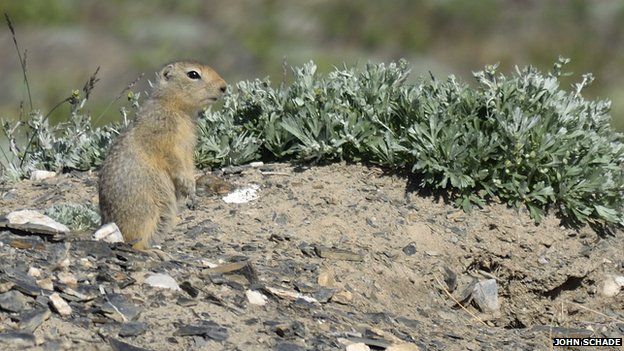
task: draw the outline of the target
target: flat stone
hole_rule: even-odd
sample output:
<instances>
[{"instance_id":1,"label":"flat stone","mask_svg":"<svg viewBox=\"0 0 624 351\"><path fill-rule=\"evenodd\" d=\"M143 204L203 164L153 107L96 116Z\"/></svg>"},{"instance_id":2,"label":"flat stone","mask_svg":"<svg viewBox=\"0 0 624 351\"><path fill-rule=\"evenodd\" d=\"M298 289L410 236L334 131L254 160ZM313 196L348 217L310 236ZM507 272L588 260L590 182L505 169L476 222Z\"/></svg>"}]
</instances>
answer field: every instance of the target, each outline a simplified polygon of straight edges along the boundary
<instances>
[{"instance_id":1,"label":"flat stone","mask_svg":"<svg viewBox=\"0 0 624 351\"><path fill-rule=\"evenodd\" d=\"M52 278L45 278L43 279L37 280L36 283L40 288L51 291L54 290L54 285L51 279Z\"/></svg>"},{"instance_id":2,"label":"flat stone","mask_svg":"<svg viewBox=\"0 0 624 351\"><path fill-rule=\"evenodd\" d=\"M498 292L497 283L495 279L486 279L478 282L475 286L472 295L477 306L483 311L496 311L499 309Z\"/></svg>"},{"instance_id":3,"label":"flat stone","mask_svg":"<svg viewBox=\"0 0 624 351\"><path fill-rule=\"evenodd\" d=\"M201 336L217 341L223 341L228 338L228 334L227 329L221 326L214 322L210 321L202 321L201 325L184 325L179 327L174 334L176 336Z\"/></svg>"},{"instance_id":4,"label":"flat stone","mask_svg":"<svg viewBox=\"0 0 624 351\"><path fill-rule=\"evenodd\" d=\"M36 280L32 277L22 273L15 271L8 273L3 278L10 282L14 284L13 289L17 290L23 294L35 297L41 294L43 290L47 290L38 286ZM46 292L52 292L50 291L43 291Z\"/></svg>"},{"instance_id":5,"label":"flat stone","mask_svg":"<svg viewBox=\"0 0 624 351\"><path fill-rule=\"evenodd\" d=\"M113 338L109 338L108 340L111 347L113 351L148 351L150 350L146 349L129 344L119 340Z\"/></svg>"},{"instance_id":6,"label":"flat stone","mask_svg":"<svg viewBox=\"0 0 624 351\"><path fill-rule=\"evenodd\" d=\"M0 293L4 293L11 290L15 285L14 283L9 281L5 281L5 282L0 283Z\"/></svg>"},{"instance_id":7,"label":"flat stone","mask_svg":"<svg viewBox=\"0 0 624 351\"><path fill-rule=\"evenodd\" d=\"M73 287L77 286L77 280L76 276L72 273L68 272L59 272L57 275L58 281L62 283L70 286Z\"/></svg>"},{"instance_id":8,"label":"flat stone","mask_svg":"<svg viewBox=\"0 0 624 351\"><path fill-rule=\"evenodd\" d=\"M123 236L120 230L117 225L113 222L114 223L108 223L102 226L94 232L93 237L92 235L93 240L99 241L103 241L109 243L117 243L124 242Z\"/></svg>"},{"instance_id":9,"label":"flat stone","mask_svg":"<svg viewBox=\"0 0 624 351\"><path fill-rule=\"evenodd\" d=\"M7 292L0 294L0 308L6 311L13 312L18 312L22 311L25 307L28 301L24 295L17 291L12 290Z\"/></svg>"},{"instance_id":10,"label":"flat stone","mask_svg":"<svg viewBox=\"0 0 624 351\"><path fill-rule=\"evenodd\" d=\"M348 305L353 299L353 295L350 291L344 290L332 294L334 295L331 297L331 301L337 303L345 305Z\"/></svg>"},{"instance_id":11,"label":"flat stone","mask_svg":"<svg viewBox=\"0 0 624 351\"><path fill-rule=\"evenodd\" d=\"M74 301L79 301L81 302L90 301L98 297L101 293L98 287L91 285L82 284L75 287L65 286L61 286L59 287L62 291L65 294L72 297L71 300Z\"/></svg>"},{"instance_id":12,"label":"flat stone","mask_svg":"<svg viewBox=\"0 0 624 351\"><path fill-rule=\"evenodd\" d=\"M100 259L113 257L114 253L111 248L110 244L104 241L82 240L77 240L72 243L72 249L74 250L74 254L78 257L92 257L96 259Z\"/></svg>"},{"instance_id":13,"label":"flat stone","mask_svg":"<svg viewBox=\"0 0 624 351\"><path fill-rule=\"evenodd\" d=\"M315 251L318 256L322 258L338 260L355 261L359 262L363 260L363 256L348 250L335 248L330 248L323 246L315 246Z\"/></svg>"},{"instance_id":14,"label":"flat stone","mask_svg":"<svg viewBox=\"0 0 624 351\"><path fill-rule=\"evenodd\" d=\"M325 303L329 301L332 297L335 291L334 289L322 288L316 291L313 295L313 296L317 301L321 303Z\"/></svg>"},{"instance_id":15,"label":"flat stone","mask_svg":"<svg viewBox=\"0 0 624 351\"><path fill-rule=\"evenodd\" d=\"M318 300L312 297L304 295L300 293L292 291L282 289L278 288L266 287L266 291L280 298L290 300L298 300L300 299L310 303L318 303Z\"/></svg>"},{"instance_id":16,"label":"flat stone","mask_svg":"<svg viewBox=\"0 0 624 351\"><path fill-rule=\"evenodd\" d=\"M180 288L187 293L190 297L195 298L199 295L200 290L196 288L188 281L184 281L184 282L180 284Z\"/></svg>"},{"instance_id":17,"label":"flat stone","mask_svg":"<svg viewBox=\"0 0 624 351\"><path fill-rule=\"evenodd\" d=\"M241 261L225 264L212 268L204 270L203 273L209 275L213 280L213 277L223 274L239 274L245 277L250 284L254 284L258 281L258 277L256 271L251 263L247 260Z\"/></svg>"},{"instance_id":18,"label":"flat stone","mask_svg":"<svg viewBox=\"0 0 624 351\"><path fill-rule=\"evenodd\" d=\"M55 293L51 294L49 298L50 298L50 302L55 311L57 311L60 315L64 316L68 316L72 314L72 309L66 301L62 299L60 295L59 294L55 292Z\"/></svg>"},{"instance_id":19,"label":"flat stone","mask_svg":"<svg viewBox=\"0 0 624 351\"><path fill-rule=\"evenodd\" d=\"M253 290L246 290L246 296L249 303L253 305L263 306L266 305L268 298L264 295L257 291Z\"/></svg>"},{"instance_id":20,"label":"flat stone","mask_svg":"<svg viewBox=\"0 0 624 351\"><path fill-rule=\"evenodd\" d=\"M33 210L21 210L12 212L3 217L0 217L0 226L19 230L32 233L52 235L57 234L64 234L70 231L68 227L56 221L51 218Z\"/></svg>"},{"instance_id":21,"label":"flat stone","mask_svg":"<svg viewBox=\"0 0 624 351\"><path fill-rule=\"evenodd\" d=\"M0 333L0 345L6 345L12 349L22 349L28 347L34 347L36 344L36 339L34 334L30 332L20 331L9 331L7 332Z\"/></svg>"},{"instance_id":22,"label":"flat stone","mask_svg":"<svg viewBox=\"0 0 624 351\"><path fill-rule=\"evenodd\" d=\"M121 337L130 337L139 335L145 332L148 328L147 324L142 322L128 322L121 325L118 335Z\"/></svg>"},{"instance_id":23,"label":"flat stone","mask_svg":"<svg viewBox=\"0 0 624 351\"><path fill-rule=\"evenodd\" d=\"M619 294L624 286L624 276L607 275L604 280L602 286L601 292L603 296L609 297L613 297Z\"/></svg>"},{"instance_id":24,"label":"flat stone","mask_svg":"<svg viewBox=\"0 0 624 351\"><path fill-rule=\"evenodd\" d=\"M149 276L145 279L144 283L153 287L166 289L177 290L181 290L179 285L177 283L174 278L167 274L157 273Z\"/></svg>"},{"instance_id":25,"label":"flat stone","mask_svg":"<svg viewBox=\"0 0 624 351\"><path fill-rule=\"evenodd\" d=\"M40 307L35 309L26 311L21 314L19 318L20 320L19 325L21 330L25 330L30 332L34 332L39 326L51 316L51 312L49 308L45 307Z\"/></svg>"},{"instance_id":26,"label":"flat stone","mask_svg":"<svg viewBox=\"0 0 624 351\"><path fill-rule=\"evenodd\" d=\"M103 297L105 302L101 307L101 311L108 317L116 321L125 323L136 319L142 311L141 308L130 302L127 298L120 294L108 294Z\"/></svg>"}]
</instances>

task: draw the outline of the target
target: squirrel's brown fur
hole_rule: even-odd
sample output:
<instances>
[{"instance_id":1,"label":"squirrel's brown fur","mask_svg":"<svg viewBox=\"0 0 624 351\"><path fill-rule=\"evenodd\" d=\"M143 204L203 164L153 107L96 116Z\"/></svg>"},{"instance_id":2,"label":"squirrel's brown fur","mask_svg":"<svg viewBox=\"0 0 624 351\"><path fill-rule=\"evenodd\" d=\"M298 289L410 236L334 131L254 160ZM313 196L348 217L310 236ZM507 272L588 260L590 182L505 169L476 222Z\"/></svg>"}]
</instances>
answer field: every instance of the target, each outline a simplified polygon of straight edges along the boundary
<instances>
[{"instance_id":1,"label":"squirrel's brown fur","mask_svg":"<svg viewBox=\"0 0 624 351\"><path fill-rule=\"evenodd\" d=\"M193 201L195 192L193 150L196 142L195 119L199 110L222 95L226 88L226 83L212 68L193 61L180 61L165 65L160 72L150 97L142 106L136 118L112 145L100 172L99 185L99 205L103 224L115 222L120 229L125 241L138 249L146 249L151 246L153 238L172 229L176 215L178 203L186 199Z\"/></svg>"}]
</instances>

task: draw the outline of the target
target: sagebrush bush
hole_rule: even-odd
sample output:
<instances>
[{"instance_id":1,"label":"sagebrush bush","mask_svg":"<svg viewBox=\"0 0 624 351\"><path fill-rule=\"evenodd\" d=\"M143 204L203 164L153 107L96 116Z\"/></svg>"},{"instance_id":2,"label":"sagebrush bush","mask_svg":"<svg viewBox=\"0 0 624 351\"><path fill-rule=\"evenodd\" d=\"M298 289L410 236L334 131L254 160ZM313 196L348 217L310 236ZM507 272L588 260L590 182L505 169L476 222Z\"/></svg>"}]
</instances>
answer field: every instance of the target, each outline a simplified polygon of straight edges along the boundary
<instances>
[{"instance_id":1,"label":"sagebrush bush","mask_svg":"<svg viewBox=\"0 0 624 351\"><path fill-rule=\"evenodd\" d=\"M100 128L94 128L91 123L91 117L83 112L83 107L87 100L86 96L81 98L79 91L74 91L71 97L65 100L71 105L71 113L67 122L51 125L48 120L49 114L44 115L40 110L32 110L26 122L18 121L12 124L1 118L2 130L9 143L9 152L3 151L4 160L0 164L5 168L1 174L6 178L15 180L26 177L34 170L50 170L58 172L66 170L87 170L98 167L103 162L107 148L119 133L119 125L113 124Z\"/></svg>"},{"instance_id":2,"label":"sagebrush bush","mask_svg":"<svg viewBox=\"0 0 624 351\"><path fill-rule=\"evenodd\" d=\"M510 77L498 73L494 65L475 73L476 83L472 87L451 76L442 82L433 77L408 83L409 68L405 61L388 64L367 64L362 71L346 67L335 70L326 76L317 75L313 62L294 69L293 83L274 88L268 79L239 82L234 90L226 93L221 110L207 110L198 121L197 165L201 168L245 163L254 160L295 160L300 163L337 160L362 161L400 169L406 168L419 175L422 187L450 190L459 205L468 210L475 204L481 205L490 198L497 198L514 207L527 206L534 221L539 222L545 211L552 208L565 218L581 222L624 225L622 210L624 190L624 148L621 136L610 128L609 101L587 101L580 94L593 78L588 74L570 91L561 89L559 79L567 59L559 59L551 72L544 74L531 67L517 69ZM36 131L35 146L22 167L12 166L22 175L34 168L61 169L71 168L84 169L98 166L108 145L117 132L115 127L91 129L85 116L73 112L67 132L49 127L35 115L30 122ZM13 154L24 155L12 147Z\"/></svg>"},{"instance_id":3,"label":"sagebrush bush","mask_svg":"<svg viewBox=\"0 0 624 351\"><path fill-rule=\"evenodd\" d=\"M63 203L54 205L44 211L44 214L57 221L67 226L70 230L77 231L90 230L99 227L100 223L100 216L96 207L92 204L85 204Z\"/></svg>"}]
</instances>

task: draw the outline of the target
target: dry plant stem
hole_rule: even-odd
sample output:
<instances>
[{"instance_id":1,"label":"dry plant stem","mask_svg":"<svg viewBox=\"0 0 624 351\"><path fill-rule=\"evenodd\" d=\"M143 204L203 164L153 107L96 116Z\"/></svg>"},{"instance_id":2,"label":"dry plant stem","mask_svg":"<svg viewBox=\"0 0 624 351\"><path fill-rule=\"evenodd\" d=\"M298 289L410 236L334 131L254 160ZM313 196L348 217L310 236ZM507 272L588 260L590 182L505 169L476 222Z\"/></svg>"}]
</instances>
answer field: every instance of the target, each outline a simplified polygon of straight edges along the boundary
<instances>
[{"instance_id":1,"label":"dry plant stem","mask_svg":"<svg viewBox=\"0 0 624 351\"><path fill-rule=\"evenodd\" d=\"M22 57L16 37L16 33L9 16L7 13L4 13L5 19L9 28L11 32L14 44L20 63L22 70L24 80L27 90L29 101L30 110L33 111L33 105L31 93L27 75L26 54L26 50L24 53L24 57Z\"/></svg>"},{"instance_id":2,"label":"dry plant stem","mask_svg":"<svg viewBox=\"0 0 624 351\"><path fill-rule=\"evenodd\" d=\"M28 142L26 145L26 149L24 150L24 154L21 159L20 161L19 168L22 168L24 162L29 152L29 149L34 139L37 134L36 131L31 135ZM43 122L45 122L49 117L52 113L54 111L63 104L71 100L72 98L73 97L68 97L56 104L46 115L42 121Z\"/></svg>"},{"instance_id":3,"label":"dry plant stem","mask_svg":"<svg viewBox=\"0 0 624 351\"><path fill-rule=\"evenodd\" d=\"M480 323L485 326L488 327L488 325L482 320L480 318L470 311L453 296L452 295L444 286L436 275L434 273L434 278L440 287L449 297L452 300L458 305L467 313Z\"/></svg>"},{"instance_id":4,"label":"dry plant stem","mask_svg":"<svg viewBox=\"0 0 624 351\"><path fill-rule=\"evenodd\" d=\"M123 95L125 93L131 89L141 80L145 73L141 73L135 80L131 82L123 89L121 91L92 122L97 123L101 118L110 108L113 104L117 102Z\"/></svg>"},{"instance_id":5,"label":"dry plant stem","mask_svg":"<svg viewBox=\"0 0 624 351\"><path fill-rule=\"evenodd\" d=\"M577 303L571 302L566 302L569 304L574 305L574 306L585 310L596 314L601 316L612 320L616 322L624 324L624 320L613 317L600 312L581 305Z\"/></svg>"}]
</instances>

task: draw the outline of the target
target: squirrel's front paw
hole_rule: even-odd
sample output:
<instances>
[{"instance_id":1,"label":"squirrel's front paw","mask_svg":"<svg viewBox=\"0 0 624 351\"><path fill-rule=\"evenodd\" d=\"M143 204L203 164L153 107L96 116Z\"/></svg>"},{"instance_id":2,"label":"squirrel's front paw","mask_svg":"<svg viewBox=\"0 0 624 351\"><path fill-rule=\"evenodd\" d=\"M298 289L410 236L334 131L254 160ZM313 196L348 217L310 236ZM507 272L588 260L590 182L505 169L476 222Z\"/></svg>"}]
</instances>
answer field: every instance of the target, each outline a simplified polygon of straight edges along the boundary
<instances>
[{"instance_id":1,"label":"squirrel's front paw","mask_svg":"<svg viewBox=\"0 0 624 351\"><path fill-rule=\"evenodd\" d=\"M191 194L186 198L186 207L191 210L195 210L196 206L196 198L195 193Z\"/></svg>"},{"instance_id":2,"label":"squirrel's front paw","mask_svg":"<svg viewBox=\"0 0 624 351\"><path fill-rule=\"evenodd\" d=\"M175 182L176 192L176 196L178 200L188 197L195 196L195 192L196 186L194 178L178 178Z\"/></svg>"}]
</instances>

